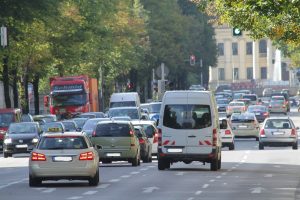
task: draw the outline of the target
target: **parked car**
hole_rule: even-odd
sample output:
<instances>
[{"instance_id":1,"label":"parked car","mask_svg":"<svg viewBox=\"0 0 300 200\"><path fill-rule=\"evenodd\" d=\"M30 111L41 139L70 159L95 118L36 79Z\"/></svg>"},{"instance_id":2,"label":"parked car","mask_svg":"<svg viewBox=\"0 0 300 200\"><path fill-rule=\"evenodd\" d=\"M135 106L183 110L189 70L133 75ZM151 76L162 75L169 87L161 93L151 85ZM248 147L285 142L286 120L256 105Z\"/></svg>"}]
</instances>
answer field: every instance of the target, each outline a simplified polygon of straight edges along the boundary
<instances>
[{"instance_id":1,"label":"parked car","mask_svg":"<svg viewBox=\"0 0 300 200\"><path fill-rule=\"evenodd\" d=\"M143 128L144 127L138 126L134 126L135 132L139 140L140 148L140 154L141 158L144 163L152 162L152 145L147 136Z\"/></svg>"},{"instance_id":2,"label":"parked car","mask_svg":"<svg viewBox=\"0 0 300 200\"><path fill-rule=\"evenodd\" d=\"M253 113L243 113L239 114L233 114L230 119L230 124L235 137L244 137L248 138L253 137L258 141L259 136L259 132L260 128L259 123Z\"/></svg>"},{"instance_id":3,"label":"parked car","mask_svg":"<svg viewBox=\"0 0 300 200\"><path fill-rule=\"evenodd\" d=\"M260 132L259 139L259 148L260 150L264 149L265 146L292 146L292 149L297 150L298 148L298 135L297 130L300 128L296 128L292 120L288 117L271 117L267 119L266 119L264 123Z\"/></svg>"},{"instance_id":4,"label":"parked car","mask_svg":"<svg viewBox=\"0 0 300 200\"><path fill-rule=\"evenodd\" d=\"M41 133L42 135L42 130L37 122L21 122L19 123L11 123L9 127L6 135L4 141L3 150L3 154L4 158L10 157L13 155L11 154L20 153L25 153L29 152L34 148L38 141L40 136Z\"/></svg>"},{"instance_id":5,"label":"parked car","mask_svg":"<svg viewBox=\"0 0 300 200\"><path fill-rule=\"evenodd\" d=\"M259 121L257 122L262 122L267 118L270 116L269 111L267 107L262 105L250 105L247 110L248 113L252 113L255 114L256 118Z\"/></svg>"},{"instance_id":6,"label":"parked car","mask_svg":"<svg viewBox=\"0 0 300 200\"><path fill-rule=\"evenodd\" d=\"M226 118L221 118L219 119L220 127L220 131L219 131L221 135L222 141L222 147L228 147L230 151L235 149L235 146L234 135L230 125L229 126L228 119Z\"/></svg>"},{"instance_id":7,"label":"parked car","mask_svg":"<svg viewBox=\"0 0 300 200\"><path fill-rule=\"evenodd\" d=\"M97 186L99 182L99 159L97 150L92 145L86 135L76 132L70 132L66 133L44 133L41 137L36 148L31 153L29 161L29 186L32 187L39 186L43 181L52 180L68 179L71 180L88 180L90 186Z\"/></svg>"}]
</instances>

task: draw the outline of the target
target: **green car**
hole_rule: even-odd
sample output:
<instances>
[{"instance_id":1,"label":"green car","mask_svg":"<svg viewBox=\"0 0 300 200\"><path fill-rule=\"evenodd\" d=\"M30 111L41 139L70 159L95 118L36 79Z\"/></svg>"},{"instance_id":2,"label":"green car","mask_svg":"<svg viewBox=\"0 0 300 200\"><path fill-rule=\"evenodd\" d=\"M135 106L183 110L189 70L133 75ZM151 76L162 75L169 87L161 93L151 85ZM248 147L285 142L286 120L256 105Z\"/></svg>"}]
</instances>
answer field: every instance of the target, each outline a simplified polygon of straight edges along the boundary
<instances>
[{"instance_id":1,"label":"green car","mask_svg":"<svg viewBox=\"0 0 300 200\"><path fill-rule=\"evenodd\" d=\"M139 140L136 135L133 126L130 121L118 121L113 120L109 121L104 121L98 122L92 135L91 140L94 146L97 146L100 159L103 163L110 163L113 161L127 161L133 165L131 166L136 166L140 165L140 147Z\"/></svg>"}]
</instances>

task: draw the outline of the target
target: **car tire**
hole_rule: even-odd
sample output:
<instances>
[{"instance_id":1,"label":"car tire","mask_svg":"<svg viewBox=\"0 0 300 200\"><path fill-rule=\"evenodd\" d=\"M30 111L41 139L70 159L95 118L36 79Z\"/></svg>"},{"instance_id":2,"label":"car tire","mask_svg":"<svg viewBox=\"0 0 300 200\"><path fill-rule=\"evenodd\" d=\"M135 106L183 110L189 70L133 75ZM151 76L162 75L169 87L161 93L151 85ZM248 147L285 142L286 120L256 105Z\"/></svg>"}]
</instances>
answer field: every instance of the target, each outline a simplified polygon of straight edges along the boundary
<instances>
[{"instance_id":1,"label":"car tire","mask_svg":"<svg viewBox=\"0 0 300 200\"><path fill-rule=\"evenodd\" d=\"M12 157L12 154L11 153L3 152L3 157L5 158Z\"/></svg>"},{"instance_id":2,"label":"car tire","mask_svg":"<svg viewBox=\"0 0 300 200\"><path fill-rule=\"evenodd\" d=\"M41 185L42 182L41 179L37 178L33 178L32 176L29 176L29 186L32 187L36 187L40 185Z\"/></svg>"},{"instance_id":3,"label":"car tire","mask_svg":"<svg viewBox=\"0 0 300 200\"><path fill-rule=\"evenodd\" d=\"M221 160L221 153L219 150L218 153L217 157L212 159L211 161L210 168L211 171L216 171L221 168L221 162L220 164Z\"/></svg>"},{"instance_id":4,"label":"car tire","mask_svg":"<svg viewBox=\"0 0 300 200\"><path fill-rule=\"evenodd\" d=\"M298 148L298 142L295 142L292 146L293 151L294 150L297 150Z\"/></svg>"},{"instance_id":5,"label":"car tire","mask_svg":"<svg viewBox=\"0 0 300 200\"><path fill-rule=\"evenodd\" d=\"M88 182L89 180L89 186L97 186L99 183L99 171L98 169L94 177L89 179Z\"/></svg>"},{"instance_id":6,"label":"car tire","mask_svg":"<svg viewBox=\"0 0 300 200\"><path fill-rule=\"evenodd\" d=\"M221 154L220 157L218 160L218 170L221 169Z\"/></svg>"},{"instance_id":7,"label":"car tire","mask_svg":"<svg viewBox=\"0 0 300 200\"><path fill-rule=\"evenodd\" d=\"M158 157L158 169L161 170L169 169L170 167L170 162L169 161L164 159L159 159Z\"/></svg>"},{"instance_id":8,"label":"car tire","mask_svg":"<svg viewBox=\"0 0 300 200\"><path fill-rule=\"evenodd\" d=\"M235 144L233 143L232 142L229 146L229 150L234 150L235 148Z\"/></svg>"},{"instance_id":9,"label":"car tire","mask_svg":"<svg viewBox=\"0 0 300 200\"><path fill-rule=\"evenodd\" d=\"M264 145L261 143L259 143L259 150L264 150Z\"/></svg>"},{"instance_id":10,"label":"car tire","mask_svg":"<svg viewBox=\"0 0 300 200\"><path fill-rule=\"evenodd\" d=\"M135 158L132 159L132 166L136 166L134 167L138 166L140 161L139 162L139 158L138 153Z\"/></svg>"}]
</instances>

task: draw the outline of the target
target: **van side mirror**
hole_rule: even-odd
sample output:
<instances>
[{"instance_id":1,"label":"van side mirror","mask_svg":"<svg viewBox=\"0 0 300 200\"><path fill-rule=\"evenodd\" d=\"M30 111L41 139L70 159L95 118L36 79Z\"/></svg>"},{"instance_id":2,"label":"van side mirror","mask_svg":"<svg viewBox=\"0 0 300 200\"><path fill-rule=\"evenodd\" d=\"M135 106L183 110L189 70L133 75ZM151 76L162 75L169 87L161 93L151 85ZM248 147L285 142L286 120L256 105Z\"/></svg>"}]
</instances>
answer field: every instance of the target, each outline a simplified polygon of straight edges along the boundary
<instances>
[{"instance_id":1,"label":"van side mirror","mask_svg":"<svg viewBox=\"0 0 300 200\"><path fill-rule=\"evenodd\" d=\"M49 96L47 95L48 96L44 96L44 106L47 107L49 106Z\"/></svg>"}]
</instances>

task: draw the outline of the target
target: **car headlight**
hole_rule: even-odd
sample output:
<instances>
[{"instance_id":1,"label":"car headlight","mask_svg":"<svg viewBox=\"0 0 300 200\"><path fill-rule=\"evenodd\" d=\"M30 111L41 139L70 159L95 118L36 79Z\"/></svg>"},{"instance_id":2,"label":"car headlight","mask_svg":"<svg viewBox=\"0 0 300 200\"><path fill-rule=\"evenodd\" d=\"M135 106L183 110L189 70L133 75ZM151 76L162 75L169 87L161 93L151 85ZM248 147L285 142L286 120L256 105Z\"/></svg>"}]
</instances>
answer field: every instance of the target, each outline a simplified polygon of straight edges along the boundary
<instances>
[{"instance_id":1,"label":"car headlight","mask_svg":"<svg viewBox=\"0 0 300 200\"><path fill-rule=\"evenodd\" d=\"M32 143L37 143L38 142L38 138L33 138L32 141Z\"/></svg>"},{"instance_id":2,"label":"car headlight","mask_svg":"<svg viewBox=\"0 0 300 200\"><path fill-rule=\"evenodd\" d=\"M12 139L10 138L6 138L4 141L5 144L11 144L12 143Z\"/></svg>"}]
</instances>

